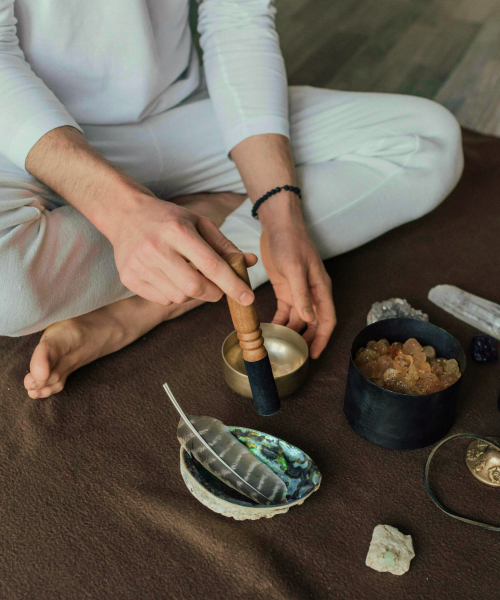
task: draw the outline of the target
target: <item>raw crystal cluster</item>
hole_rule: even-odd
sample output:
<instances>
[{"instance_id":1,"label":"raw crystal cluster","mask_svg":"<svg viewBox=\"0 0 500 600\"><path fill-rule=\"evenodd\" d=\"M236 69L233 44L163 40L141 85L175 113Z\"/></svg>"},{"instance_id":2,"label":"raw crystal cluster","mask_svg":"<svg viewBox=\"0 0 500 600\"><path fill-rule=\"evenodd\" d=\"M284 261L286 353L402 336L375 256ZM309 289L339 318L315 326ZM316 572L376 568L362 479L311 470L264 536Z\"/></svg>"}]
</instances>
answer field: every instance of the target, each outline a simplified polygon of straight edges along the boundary
<instances>
[{"instance_id":1,"label":"raw crystal cluster","mask_svg":"<svg viewBox=\"0 0 500 600\"><path fill-rule=\"evenodd\" d=\"M410 338L405 343L395 342L391 344L386 339L369 341L366 348L362 347L357 352L354 362L362 374L376 385L395 392L414 395L423 395L437 392L449 387L457 381L461 375L458 363L455 359L436 358L436 350L431 346L422 346L416 339Z\"/></svg>"},{"instance_id":2,"label":"raw crystal cluster","mask_svg":"<svg viewBox=\"0 0 500 600\"><path fill-rule=\"evenodd\" d=\"M500 340L500 305L469 293L454 286L448 285L438 285L430 290L428 297L435 304L459 319L488 334Z\"/></svg>"},{"instance_id":3,"label":"raw crystal cluster","mask_svg":"<svg viewBox=\"0 0 500 600\"><path fill-rule=\"evenodd\" d=\"M423 321L429 321L428 315L419 310L412 308L410 304L405 299L397 298L391 298L382 302L377 302L373 304L367 316L367 324L369 325L378 321L391 318L411 318Z\"/></svg>"},{"instance_id":4,"label":"raw crystal cluster","mask_svg":"<svg viewBox=\"0 0 500 600\"><path fill-rule=\"evenodd\" d=\"M404 535L397 529L388 525L377 525L374 529L370 545L365 564L375 570L382 572L389 572L396 575L401 575L405 573L409 570L411 561L415 556L412 539L410 535Z\"/></svg>"},{"instance_id":5,"label":"raw crystal cluster","mask_svg":"<svg viewBox=\"0 0 500 600\"><path fill-rule=\"evenodd\" d=\"M495 362L499 359L496 340L491 336L484 334L473 336L470 345L470 351L475 361L480 362Z\"/></svg>"}]
</instances>

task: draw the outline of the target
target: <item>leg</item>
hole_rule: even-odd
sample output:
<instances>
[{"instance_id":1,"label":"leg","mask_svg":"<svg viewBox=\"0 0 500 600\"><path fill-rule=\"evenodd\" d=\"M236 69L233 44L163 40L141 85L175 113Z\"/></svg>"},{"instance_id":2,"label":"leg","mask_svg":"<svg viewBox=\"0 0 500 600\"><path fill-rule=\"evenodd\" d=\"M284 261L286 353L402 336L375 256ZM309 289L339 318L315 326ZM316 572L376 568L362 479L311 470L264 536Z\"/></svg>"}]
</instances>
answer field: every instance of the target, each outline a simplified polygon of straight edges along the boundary
<instances>
[{"instance_id":1,"label":"leg","mask_svg":"<svg viewBox=\"0 0 500 600\"><path fill-rule=\"evenodd\" d=\"M343 252L432 209L455 184L461 169L458 126L448 112L433 103L415 98L368 94L353 94L308 88L291 88L292 141L298 164L299 180L306 194L304 209L312 234L324 258ZM17 289L21 292L17 297L6 295L0 299L1 333L15 335L40 330L44 320L51 322L91 311L131 295L119 282L110 246L82 216L34 180L18 182L26 175L20 172L6 178L14 181L3 203L0 194L0 271L10 290ZM233 163L225 156L209 100L180 107L138 125L107 128L86 127L87 139L117 165L165 197L215 190L245 192ZM220 229L241 248L259 254L260 225L251 218L247 201L227 219ZM261 264L250 271L254 286L264 282L267 276ZM130 341L130 335L117 335L122 341L109 344L106 353ZM149 328L168 317L162 314L143 325ZM83 271L84 275L81 285L75 286L74 273ZM123 306L132 306L139 312L142 304L115 304L124 315ZM237 204L237 200L226 203L226 209ZM412 202L401 202L402 194ZM93 359L88 351L86 363ZM57 298L50 293L58 288Z\"/></svg>"},{"instance_id":2,"label":"leg","mask_svg":"<svg viewBox=\"0 0 500 600\"><path fill-rule=\"evenodd\" d=\"M120 284L114 263L112 246L82 215L59 199L42 184L4 159L0 159L0 282L0 335L16 336L37 332L56 321L79 315L132 295Z\"/></svg>"},{"instance_id":3,"label":"leg","mask_svg":"<svg viewBox=\"0 0 500 600\"><path fill-rule=\"evenodd\" d=\"M459 125L449 111L432 101L411 96L335 91L302 86L289 89L292 144L296 161L299 184L304 192L303 208L311 235L324 259L343 253L367 242L395 227L426 214L444 199L458 181L463 165ZM133 164L137 152L133 142L138 136L127 126L116 128L85 127L85 133L90 142L115 163L165 198L208 191L230 191L243 194L245 190L234 164L226 156L210 101L202 98L147 120L150 139L139 136L141 144L148 144L142 165ZM220 230L240 248L260 256L260 224L250 216L251 204L249 199L229 216ZM261 261L249 271L253 288L267 281L267 275Z\"/></svg>"}]
</instances>

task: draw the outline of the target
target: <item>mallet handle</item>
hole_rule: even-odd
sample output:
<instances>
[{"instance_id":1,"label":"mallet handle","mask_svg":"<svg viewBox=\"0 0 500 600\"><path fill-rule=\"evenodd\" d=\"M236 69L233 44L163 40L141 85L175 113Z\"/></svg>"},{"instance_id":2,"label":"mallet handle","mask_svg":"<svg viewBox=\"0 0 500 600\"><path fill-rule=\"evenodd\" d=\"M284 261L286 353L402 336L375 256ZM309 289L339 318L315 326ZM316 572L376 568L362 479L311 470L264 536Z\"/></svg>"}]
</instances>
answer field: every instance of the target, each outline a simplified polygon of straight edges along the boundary
<instances>
[{"instance_id":1,"label":"mallet handle","mask_svg":"<svg viewBox=\"0 0 500 600\"><path fill-rule=\"evenodd\" d=\"M254 303L249 306L243 306L228 296L227 299L232 319L242 350L244 360L248 362L253 362L261 360L267 356L267 351L264 345L264 340L260 326L260 322ZM250 287L250 283L245 259L243 254L234 252L226 256L225 259L237 275Z\"/></svg>"}]
</instances>

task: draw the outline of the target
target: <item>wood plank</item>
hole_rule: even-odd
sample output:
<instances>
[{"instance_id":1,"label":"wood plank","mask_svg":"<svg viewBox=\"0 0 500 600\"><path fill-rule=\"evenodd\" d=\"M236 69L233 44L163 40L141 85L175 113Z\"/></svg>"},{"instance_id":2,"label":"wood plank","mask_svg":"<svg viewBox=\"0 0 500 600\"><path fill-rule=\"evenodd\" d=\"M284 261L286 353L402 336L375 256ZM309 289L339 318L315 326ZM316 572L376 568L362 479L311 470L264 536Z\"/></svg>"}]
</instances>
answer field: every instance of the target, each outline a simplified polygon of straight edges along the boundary
<instances>
[{"instance_id":1,"label":"wood plank","mask_svg":"<svg viewBox=\"0 0 500 600\"><path fill-rule=\"evenodd\" d=\"M433 98L446 80L447 74L444 74L437 69L425 65L415 64L409 71L398 87L394 92L397 93L406 94L428 98Z\"/></svg>"},{"instance_id":2,"label":"wood plank","mask_svg":"<svg viewBox=\"0 0 500 600\"><path fill-rule=\"evenodd\" d=\"M415 16L423 9L413 2L401 2L401 0L365 0L356 10L345 16L337 26L343 30L353 31L367 36L379 35L380 30L389 22L395 23L400 15L402 18L410 12Z\"/></svg>"},{"instance_id":3,"label":"wood plank","mask_svg":"<svg viewBox=\"0 0 500 600\"><path fill-rule=\"evenodd\" d=\"M301 19L298 15L289 16L285 11L279 11L277 17L277 30L280 37L280 42L288 73L290 78L308 60L310 56L317 52L330 36L337 22L336 10L323 11L321 6L314 3Z\"/></svg>"},{"instance_id":4,"label":"wood plank","mask_svg":"<svg viewBox=\"0 0 500 600\"><path fill-rule=\"evenodd\" d=\"M400 88L406 78L413 67L413 57L421 53L434 37L435 33L435 28L422 21L417 21L408 30L405 34L401 36L396 44L384 58L374 71L373 77L374 81L372 87L372 91L391 93Z\"/></svg>"},{"instance_id":5,"label":"wood plank","mask_svg":"<svg viewBox=\"0 0 500 600\"><path fill-rule=\"evenodd\" d=\"M299 85L306 84L321 87L325 87L328 82L342 66L358 49L366 40L367 36L355 33L343 31L336 31L317 51L310 55L298 70L289 75L289 82L293 85Z\"/></svg>"},{"instance_id":6,"label":"wood plank","mask_svg":"<svg viewBox=\"0 0 500 600\"><path fill-rule=\"evenodd\" d=\"M419 13L419 7L401 2L399 7L376 32L328 83L328 88L358 91L375 91L380 78L385 71L381 66L393 47L399 44L407 35Z\"/></svg>"},{"instance_id":7,"label":"wood plank","mask_svg":"<svg viewBox=\"0 0 500 600\"><path fill-rule=\"evenodd\" d=\"M500 60L488 60L481 72L473 89L469 90L464 102L456 114L457 117L464 126L483 131L488 131L492 133L500 134Z\"/></svg>"},{"instance_id":8,"label":"wood plank","mask_svg":"<svg viewBox=\"0 0 500 600\"><path fill-rule=\"evenodd\" d=\"M487 20L462 58L460 62L434 98L455 113L459 113L468 96L475 95L481 75L490 61L500 59L500 18ZM472 116L465 119L469 122ZM500 101L499 96L496 101Z\"/></svg>"},{"instance_id":9,"label":"wood plank","mask_svg":"<svg viewBox=\"0 0 500 600\"><path fill-rule=\"evenodd\" d=\"M458 3L458 7L454 13L454 18L475 23L482 23L492 14L495 9L499 7L499 3L498 0L462 0Z\"/></svg>"},{"instance_id":10,"label":"wood plank","mask_svg":"<svg viewBox=\"0 0 500 600\"><path fill-rule=\"evenodd\" d=\"M436 29L432 39L415 54L413 58L414 62L431 67L448 76L466 52L477 35L480 29L480 24L454 20L448 20L443 22Z\"/></svg>"}]
</instances>

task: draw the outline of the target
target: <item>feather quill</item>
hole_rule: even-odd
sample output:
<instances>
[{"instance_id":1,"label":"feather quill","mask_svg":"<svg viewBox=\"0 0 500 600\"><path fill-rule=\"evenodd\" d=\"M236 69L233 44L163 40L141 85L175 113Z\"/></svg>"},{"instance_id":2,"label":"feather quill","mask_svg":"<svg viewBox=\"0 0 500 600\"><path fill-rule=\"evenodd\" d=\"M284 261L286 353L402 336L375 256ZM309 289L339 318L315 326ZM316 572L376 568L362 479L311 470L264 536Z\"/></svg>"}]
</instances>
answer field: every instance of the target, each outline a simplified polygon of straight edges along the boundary
<instances>
[{"instance_id":1,"label":"feather quill","mask_svg":"<svg viewBox=\"0 0 500 600\"><path fill-rule=\"evenodd\" d=\"M260 504L277 504L286 500L287 485L268 466L251 454L247 447L239 441L221 421L207 416L186 416L170 390L169 386L165 383L163 387L181 417L177 431L178 439L182 446L190 455L195 457L205 468L224 483Z\"/></svg>"}]
</instances>

